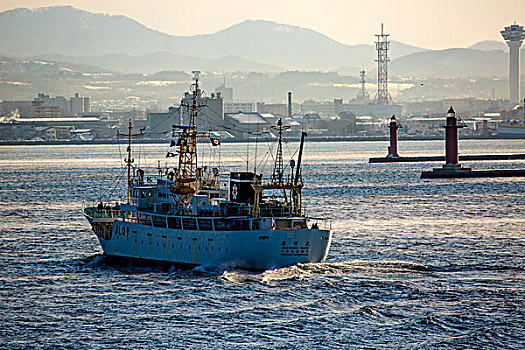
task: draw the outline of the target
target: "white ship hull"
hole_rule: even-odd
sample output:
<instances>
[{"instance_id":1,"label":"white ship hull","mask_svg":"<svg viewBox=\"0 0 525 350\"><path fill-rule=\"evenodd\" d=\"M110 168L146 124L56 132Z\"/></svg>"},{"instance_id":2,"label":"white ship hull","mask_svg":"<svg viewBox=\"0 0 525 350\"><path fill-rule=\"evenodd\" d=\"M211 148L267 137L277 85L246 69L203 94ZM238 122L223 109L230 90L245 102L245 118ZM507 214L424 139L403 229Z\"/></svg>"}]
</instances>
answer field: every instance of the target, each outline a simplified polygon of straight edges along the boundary
<instances>
[{"instance_id":1,"label":"white ship hull","mask_svg":"<svg viewBox=\"0 0 525 350\"><path fill-rule=\"evenodd\" d=\"M184 265L195 266L199 265L229 267L258 270L262 270L299 263L307 263L324 262L330 247L332 236L330 230L312 229L271 229L240 231L212 231L172 229L143 225L133 222L114 220L110 235L96 233L105 254L112 257L148 260Z\"/></svg>"}]
</instances>

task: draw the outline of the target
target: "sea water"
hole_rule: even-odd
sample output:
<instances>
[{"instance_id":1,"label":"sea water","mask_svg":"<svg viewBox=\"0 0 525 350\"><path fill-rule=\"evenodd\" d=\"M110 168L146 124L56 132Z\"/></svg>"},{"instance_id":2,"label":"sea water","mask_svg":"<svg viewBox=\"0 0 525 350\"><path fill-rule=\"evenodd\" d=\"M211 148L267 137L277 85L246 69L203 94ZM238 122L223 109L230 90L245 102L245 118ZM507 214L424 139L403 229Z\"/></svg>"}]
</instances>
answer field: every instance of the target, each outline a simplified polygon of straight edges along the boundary
<instances>
[{"instance_id":1,"label":"sea water","mask_svg":"<svg viewBox=\"0 0 525 350\"><path fill-rule=\"evenodd\" d=\"M147 349L159 348L186 349L458 349L525 348L525 178L419 179L421 171L442 166L438 163L368 164L368 157L386 156L386 142L308 142L303 162L305 209L310 216L331 218L334 237L326 263L300 265L256 272L208 266L188 271L144 266L114 266L107 262L96 239L82 213L82 206L97 200L125 200L126 173L123 160L126 156L124 145L0 146L0 348ZM271 173L275 148L263 141L257 144L225 143L217 147L202 145L198 163L204 166L219 166L222 171L254 169ZM525 140L461 140L461 154L525 153ZM155 175L157 165L165 166L170 144L138 144L134 148L134 164ZM443 141L403 141L398 148L401 155L443 155ZM472 169L525 169L525 161L465 162ZM285 164L297 153L297 143L284 144Z\"/></svg>"}]
</instances>

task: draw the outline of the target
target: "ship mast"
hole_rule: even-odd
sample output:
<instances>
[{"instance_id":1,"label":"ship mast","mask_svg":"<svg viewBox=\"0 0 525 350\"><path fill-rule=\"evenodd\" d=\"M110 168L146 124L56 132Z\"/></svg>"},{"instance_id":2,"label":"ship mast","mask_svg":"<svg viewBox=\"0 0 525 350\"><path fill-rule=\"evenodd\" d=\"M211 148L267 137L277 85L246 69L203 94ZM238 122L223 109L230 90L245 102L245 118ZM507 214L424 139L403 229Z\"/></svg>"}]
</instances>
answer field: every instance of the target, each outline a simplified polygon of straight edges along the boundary
<instances>
[{"instance_id":1,"label":"ship mast","mask_svg":"<svg viewBox=\"0 0 525 350\"><path fill-rule=\"evenodd\" d=\"M280 118L276 126L272 126L272 128L278 130L279 139L278 142L278 146L276 154L276 158L274 163L274 167L271 180L275 184L283 184L283 174L284 170L282 152L282 131L291 127L287 126L283 126Z\"/></svg>"},{"instance_id":2,"label":"ship mast","mask_svg":"<svg viewBox=\"0 0 525 350\"><path fill-rule=\"evenodd\" d=\"M260 209L259 205L262 191L266 189L278 190L282 190L287 203L286 189L290 191L291 203L291 209L290 214L296 216L302 216L302 189L303 185L302 178L300 175L300 168L304 141L306 133L302 134L299 156L298 166L296 170L296 175L294 180L293 177L287 181L284 181L284 170L282 152L282 131L289 128L289 126L282 126L282 120L280 119L274 129L278 130L279 135L278 146L276 153L276 158L274 164L274 168L269 183L264 184L257 181L252 186L255 191L254 206L252 212L253 217L258 217L260 213Z\"/></svg>"},{"instance_id":3,"label":"ship mast","mask_svg":"<svg viewBox=\"0 0 525 350\"><path fill-rule=\"evenodd\" d=\"M127 158L123 159L126 164L127 168L127 204L130 204L131 190L131 170L134 160L132 157L132 148L131 146L133 137L143 136L142 130L137 134L132 134L132 121L133 120L129 119L128 126L128 134L121 134L119 130L117 132L117 137L128 137Z\"/></svg>"},{"instance_id":4,"label":"ship mast","mask_svg":"<svg viewBox=\"0 0 525 350\"><path fill-rule=\"evenodd\" d=\"M182 102L180 106L188 108L189 114L188 125L173 126L181 129L177 143L179 156L179 165L176 176L176 184L171 187L173 193L185 196L187 200L188 198L197 191L197 147L198 137L203 137L210 134L197 131L196 118L198 111L206 105L201 103L201 91L199 87L199 77L200 71L193 71L195 83L191 85L192 96L190 101Z\"/></svg>"},{"instance_id":5,"label":"ship mast","mask_svg":"<svg viewBox=\"0 0 525 350\"><path fill-rule=\"evenodd\" d=\"M182 106L188 108L190 117L188 125L183 127L179 139L179 167L177 175L177 181L187 183L191 183L196 181L197 157L197 127L195 124L195 118L197 114L197 109L203 106L196 103L200 93L199 86L199 71L193 71L195 83L191 85L191 91L192 93L191 102L183 103Z\"/></svg>"}]
</instances>

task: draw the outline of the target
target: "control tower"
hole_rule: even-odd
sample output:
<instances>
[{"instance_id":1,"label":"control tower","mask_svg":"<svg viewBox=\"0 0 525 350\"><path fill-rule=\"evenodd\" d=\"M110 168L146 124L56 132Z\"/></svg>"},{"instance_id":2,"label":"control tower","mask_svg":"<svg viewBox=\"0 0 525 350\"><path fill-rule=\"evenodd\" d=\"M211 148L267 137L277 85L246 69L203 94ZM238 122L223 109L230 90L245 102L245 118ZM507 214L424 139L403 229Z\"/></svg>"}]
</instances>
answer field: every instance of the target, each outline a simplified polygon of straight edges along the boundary
<instances>
[{"instance_id":1,"label":"control tower","mask_svg":"<svg viewBox=\"0 0 525 350\"><path fill-rule=\"evenodd\" d=\"M519 49L525 37L524 27L515 24L505 28L501 33L504 39L507 43L510 49L510 65L509 74L510 100L512 107L520 103L519 75Z\"/></svg>"}]
</instances>

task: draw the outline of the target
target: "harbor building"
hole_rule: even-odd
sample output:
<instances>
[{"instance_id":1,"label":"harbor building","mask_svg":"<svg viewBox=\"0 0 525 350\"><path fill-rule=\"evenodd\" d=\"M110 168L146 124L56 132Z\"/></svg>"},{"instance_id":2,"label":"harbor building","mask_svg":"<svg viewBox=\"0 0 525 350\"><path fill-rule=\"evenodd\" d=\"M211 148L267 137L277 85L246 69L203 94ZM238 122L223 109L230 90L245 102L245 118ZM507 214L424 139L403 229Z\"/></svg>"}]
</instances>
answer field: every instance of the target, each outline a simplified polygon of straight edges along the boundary
<instances>
[{"instance_id":1,"label":"harbor building","mask_svg":"<svg viewBox=\"0 0 525 350\"><path fill-rule=\"evenodd\" d=\"M31 103L33 104L28 108L28 117L31 118L41 119L42 118L57 118L61 116L60 106L50 105L46 105L44 101L36 99Z\"/></svg>"},{"instance_id":2,"label":"harbor building","mask_svg":"<svg viewBox=\"0 0 525 350\"><path fill-rule=\"evenodd\" d=\"M80 115L86 113L90 113L91 111L91 98L89 97L81 97L80 98L79 93L75 93L75 96L70 98L70 112L75 115Z\"/></svg>"},{"instance_id":3,"label":"harbor building","mask_svg":"<svg viewBox=\"0 0 525 350\"><path fill-rule=\"evenodd\" d=\"M163 134L168 134L172 131L172 126L180 122L180 117L181 109L178 107L170 107L168 112L151 112L147 113L147 125L146 130L152 134L152 138L162 138Z\"/></svg>"},{"instance_id":4,"label":"harbor building","mask_svg":"<svg viewBox=\"0 0 525 350\"><path fill-rule=\"evenodd\" d=\"M224 83L215 89L217 90L215 91L222 93L222 97L224 98L224 103L233 103L233 88L231 87L226 87L226 84Z\"/></svg>"},{"instance_id":5,"label":"harbor building","mask_svg":"<svg viewBox=\"0 0 525 350\"><path fill-rule=\"evenodd\" d=\"M32 101L20 101L17 100L13 101L4 101L0 103L0 116L7 116L9 115L17 117L29 117L29 109L32 105Z\"/></svg>"},{"instance_id":6,"label":"harbor building","mask_svg":"<svg viewBox=\"0 0 525 350\"><path fill-rule=\"evenodd\" d=\"M252 113L256 111L256 103L254 102L234 102L230 103L225 103L224 106L224 113Z\"/></svg>"},{"instance_id":7,"label":"harbor building","mask_svg":"<svg viewBox=\"0 0 525 350\"><path fill-rule=\"evenodd\" d=\"M232 133L235 137L240 138L255 138L259 136L268 135L271 131L271 125L269 121L262 114L254 112L248 113L244 113L240 112L238 113L225 113L225 119L227 124L233 126L228 131ZM268 114L265 116L268 117Z\"/></svg>"},{"instance_id":8,"label":"harbor building","mask_svg":"<svg viewBox=\"0 0 525 350\"><path fill-rule=\"evenodd\" d=\"M203 130L207 130L216 129L223 124L225 109L224 99L221 92L213 93L208 97L204 95L200 89L197 93L197 103L203 106L200 112L199 118L202 119L197 121L200 129ZM191 92L185 92L182 101L181 99L180 116L180 124L188 126L190 113L191 99Z\"/></svg>"},{"instance_id":9,"label":"harbor building","mask_svg":"<svg viewBox=\"0 0 525 350\"><path fill-rule=\"evenodd\" d=\"M257 102L257 112L260 113L267 113L276 114L284 116L288 115L288 105L286 104L268 104L264 102Z\"/></svg>"},{"instance_id":10,"label":"harbor building","mask_svg":"<svg viewBox=\"0 0 525 350\"><path fill-rule=\"evenodd\" d=\"M38 104L42 106L54 106L58 107L59 111L59 116L68 115L70 114L70 104L67 99L61 96L51 97L47 94L39 93L34 100L34 104ZM33 117L37 117L34 114Z\"/></svg>"}]
</instances>

